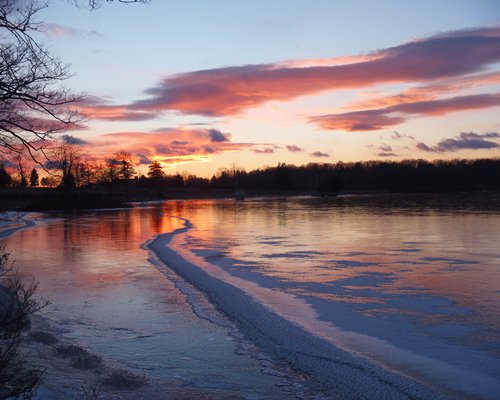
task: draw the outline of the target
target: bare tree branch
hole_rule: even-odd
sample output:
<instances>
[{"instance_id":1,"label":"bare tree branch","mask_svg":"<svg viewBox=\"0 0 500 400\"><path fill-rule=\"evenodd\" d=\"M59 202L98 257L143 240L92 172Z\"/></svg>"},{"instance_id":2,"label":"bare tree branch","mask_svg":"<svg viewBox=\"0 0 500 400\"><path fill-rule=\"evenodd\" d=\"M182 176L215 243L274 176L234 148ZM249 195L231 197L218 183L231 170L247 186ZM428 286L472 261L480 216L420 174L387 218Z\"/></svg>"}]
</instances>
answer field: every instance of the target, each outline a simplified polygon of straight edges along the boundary
<instances>
[{"instance_id":1,"label":"bare tree branch","mask_svg":"<svg viewBox=\"0 0 500 400\"><path fill-rule=\"evenodd\" d=\"M103 4L104 2L111 3L114 1L112 0L88 0L89 7L93 10L96 9L100 8ZM117 2L127 4L139 3L143 3L145 4L150 2L152 0L117 0Z\"/></svg>"},{"instance_id":2,"label":"bare tree branch","mask_svg":"<svg viewBox=\"0 0 500 400\"><path fill-rule=\"evenodd\" d=\"M31 35L43 29L43 22L38 18L39 12L49 6L49 0L0 0L0 147L15 152L24 148L29 156L39 165L43 165L46 157L44 149L54 135L77 127L84 117L78 112L77 105L83 98L64 87L62 83L70 77L69 66L62 64L58 58L52 55ZM99 9L104 3L112 3L114 0L67 0L74 5L86 4L91 10ZM149 3L151 0L116 0L116 2L127 4L138 3Z\"/></svg>"},{"instance_id":3,"label":"bare tree branch","mask_svg":"<svg viewBox=\"0 0 500 400\"><path fill-rule=\"evenodd\" d=\"M70 77L69 67L61 63L59 59L53 56L32 37L32 33L40 30L42 22L37 19L37 13L47 7L48 3L35 0L26 1L12 0L0 0L0 146L15 151L24 147L32 158L40 164L39 156L44 157L43 149L46 142L53 135L77 126L82 119L76 108L76 103L82 99L60 84Z\"/></svg>"},{"instance_id":4,"label":"bare tree branch","mask_svg":"<svg viewBox=\"0 0 500 400\"><path fill-rule=\"evenodd\" d=\"M20 349L23 339L22 333L30 324L29 316L48 305L47 301L39 298L36 294L37 286L35 282L27 283L22 281L9 260L9 256L4 247L0 245L0 399L21 398L25 399L32 398L43 373L40 369L28 367L25 359Z\"/></svg>"}]
</instances>

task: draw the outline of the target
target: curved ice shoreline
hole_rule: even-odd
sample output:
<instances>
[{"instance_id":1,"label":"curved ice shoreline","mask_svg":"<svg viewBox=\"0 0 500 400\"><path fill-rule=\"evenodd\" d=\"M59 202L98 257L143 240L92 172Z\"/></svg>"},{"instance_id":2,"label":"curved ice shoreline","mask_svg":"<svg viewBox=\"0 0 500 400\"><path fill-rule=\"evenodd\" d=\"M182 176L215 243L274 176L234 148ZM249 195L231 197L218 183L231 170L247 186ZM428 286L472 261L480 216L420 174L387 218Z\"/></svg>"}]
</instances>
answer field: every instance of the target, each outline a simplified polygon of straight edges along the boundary
<instances>
[{"instance_id":1,"label":"curved ice shoreline","mask_svg":"<svg viewBox=\"0 0 500 400\"><path fill-rule=\"evenodd\" d=\"M0 215L0 239L5 238L11 235L20 230L30 228L36 225L37 223L36 221L27 219L25 218L31 213L7 212L2 212ZM3 230L1 230L3 225L9 225L9 223L14 225Z\"/></svg>"},{"instance_id":2,"label":"curved ice shoreline","mask_svg":"<svg viewBox=\"0 0 500 400\"><path fill-rule=\"evenodd\" d=\"M309 374L311 379L318 388L328 393L332 398L345 399L445 399L444 395L435 392L426 386L410 378L395 373L356 355L343 350L324 339L311 333L275 312L254 298L250 294L202 269L172 246L173 239L190 230L193 226L188 220L184 220L185 226L173 232L159 235L148 244L149 249L155 253L159 260L174 270L177 274L203 292L215 305L235 322L248 339L256 343L265 351L278 358L286 360L295 367Z\"/></svg>"}]
</instances>

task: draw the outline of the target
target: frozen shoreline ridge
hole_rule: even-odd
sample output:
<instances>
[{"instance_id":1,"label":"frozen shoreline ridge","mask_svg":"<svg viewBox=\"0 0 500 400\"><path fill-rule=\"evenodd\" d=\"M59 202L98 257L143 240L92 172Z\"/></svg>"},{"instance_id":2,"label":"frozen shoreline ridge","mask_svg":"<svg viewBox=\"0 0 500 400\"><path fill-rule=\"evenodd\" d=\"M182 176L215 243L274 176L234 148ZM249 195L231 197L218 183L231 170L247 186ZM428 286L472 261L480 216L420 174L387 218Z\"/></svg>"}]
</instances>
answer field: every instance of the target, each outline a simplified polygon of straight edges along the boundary
<instances>
[{"instance_id":1,"label":"frozen shoreline ridge","mask_svg":"<svg viewBox=\"0 0 500 400\"><path fill-rule=\"evenodd\" d=\"M31 213L19 212L2 212L0 215L0 228L7 227L0 232L0 239L5 238L20 230L30 228L36 225L36 221L27 219L25 218Z\"/></svg>"},{"instance_id":2,"label":"frozen shoreline ridge","mask_svg":"<svg viewBox=\"0 0 500 400\"><path fill-rule=\"evenodd\" d=\"M414 380L390 371L363 358L336 347L327 341L311 333L272 311L243 290L215 277L188 260L172 248L172 240L177 236L190 230L193 226L188 220L184 220L185 226L171 233L159 235L148 246L160 260L174 270L183 278L205 293L210 300L233 320L249 339L255 342L264 350L276 357L284 359L299 369L308 373L314 382L320 389L329 393L333 398L368 399L445 399L444 395L435 392L426 386Z\"/></svg>"}]
</instances>

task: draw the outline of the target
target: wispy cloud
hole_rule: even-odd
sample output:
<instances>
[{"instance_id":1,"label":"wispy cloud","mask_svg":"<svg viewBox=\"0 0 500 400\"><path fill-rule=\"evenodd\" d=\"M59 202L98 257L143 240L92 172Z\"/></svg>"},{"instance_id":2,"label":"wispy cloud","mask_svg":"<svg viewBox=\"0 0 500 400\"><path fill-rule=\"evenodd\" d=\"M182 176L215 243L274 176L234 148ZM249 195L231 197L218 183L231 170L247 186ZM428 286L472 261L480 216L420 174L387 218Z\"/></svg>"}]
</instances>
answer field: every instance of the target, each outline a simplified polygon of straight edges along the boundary
<instances>
[{"instance_id":1,"label":"wispy cloud","mask_svg":"<svg viewBox=\"0 0 500 400\"><path fill-rule=\"evenodd\" d=\"M399 133L398 131L394 131L392 135L391 134L391 139L399 141L400 140L406 139L415 140L415 139L413 136Z\"/></svg>"},{"instance_id":2,"label":"wispy cloud","mask_svg":"<svg viewBox=\"0 0 500 400\"><path fill-rule=\"evenodd\" d=\"M87 118L91 119L113 121L142 121L154 119L159 115L155 112L149 112L142 110L132 110L128 107L124 107L104 105L80 105L79 109Z\"/></svg>"},{"instance_id":3,"label":"wispy cloud","mask_svg":"<svg viewBox=\"0 0 500 400\"><path fill-rule=\"evenodd\" d=\"M316 151L312 153L310 153L310 155L311 157L316 158L326 158L331 156L327 153L325 153L320 151Z\"/></svg>"},{"instance_id":4,"label":"wispy cloud","mask_svg":"<svg viewBox=\"0 0 500 400\"><path fill-rule=\"evenodd\" d=\"M267 147L268 148L260 148L252 149L253 152L260 154L274 154L276 149Z\"/></svg>"},{"instance_id":5,"label":"wispy cloud","mask_svg":"<svg viewBox=\"0 0 500 400\"><path fill-rule=\"evenodd\" d=\"M286 149L290 152L303 152L304 150L298 146L296 145L286 145Z\"/></svg>"},{"instance_id":6,"label":"wispy cloud","mask_svg":"<svg viewBox=\"0 0 500 400\"><path fill-rule=\"evenodd\" d=\"M42 29L42 32L46 35L53 38L62 38L66 37L75 38L102 38L103 36L102 34L94 30L85 30L77 29L58 24L51 23L49 24L45 24Z\"/></svg>"},{"instance_id":7,"label":"wispy cloud","mask_svg":"<svg viewBox=\"0 0 500 400\"><path fill-rule=\"evenodd\" d=\"M417 143L416 148L421 151L442 153L447 152L453 152L463 150L496 149L500 148L500 144L496 140L500 139L500 134L496 132L491 132L483 134L480 134L472 132L462 132L458 137L450 138L446 138L440 141L434 146L430 146L424 143Z\"/></svg>"},{"instance_id":8,"label":"wispy cloud","mask_svg":"<svg viewBox=\"0 0 500 400\"><path fill-rule=\"evenodd\" d=\"M408 88L400 93L392 95L380 95L380 93L367 93L369 98L351 103L341 108L352 111L383 108L406 103L411 103L437 99L443 95L455 94L466 89L475 89L484 86L500 84L500 73L496 72L492 73L486 73L474 74L466 76L432 80L431 84L422 85Z\"/></svg>"},{"instance_id":9,"label":"wispy cloud","mask_svg":"<svg viewBox=\"0 0 500 400\"><path fill-rule=\"evenodd\" d=\"M368 148L373 149L375 150L375 154L379 157L399 157L400 155L395 152L391 146L385 143L379 144L381 145L376 146L372 144L367 145Z\"/></svg>"},{"instance_id":10,"label":"wispy cloud","mask_svg":"<svg viewBox=\"0 0 500 400\"><path fill-rule=\"evenodd\" d=\"M403 123L411 117L416 115L425 116L432 116L443 115L452 112L481 109L491 107L500 106L500 93L494 93L490 94L483 94L460 96L450 98L403 103L383 108L349 112L345 113L323 115L310 117L309 122L316 124L322 129L327 130L362 131L378 130L391 127Z\"/></svg>"},{"instance_id":11,"label":"wispy cloud","mask_svg":"<svg viewBox=\"0 0 500 400\"><path fill-rule=\"evenodd\" d=\"M455 31L416 40L393 47L376 51L370 55L348 59L343 63L314 60L302 60L295 62L239 66L189 72L167 77L154 86L145 91L147 97L127 105L114 106L99 106L93 109L95 119L129 119L151 118L164 111L177 111L184 114L195 114L207 116L227 116L239 114L249 108L256 107L273 100L284 101L329 90L369 87L377 84L392 83L425 83L441 79L461 77L482 72L486 67L500 61L500 28L480 28L469 30ZM372 113L380 118L375 124L368 122L370 115L360 115L360 123L347 123L347 127L375 129L399 123L405 119ZM408 100L409 104L422 103L430 100L423 94L414 94ZM379 107L389 108L403 103L400 97Z\"/></svg>"}]
</instances>

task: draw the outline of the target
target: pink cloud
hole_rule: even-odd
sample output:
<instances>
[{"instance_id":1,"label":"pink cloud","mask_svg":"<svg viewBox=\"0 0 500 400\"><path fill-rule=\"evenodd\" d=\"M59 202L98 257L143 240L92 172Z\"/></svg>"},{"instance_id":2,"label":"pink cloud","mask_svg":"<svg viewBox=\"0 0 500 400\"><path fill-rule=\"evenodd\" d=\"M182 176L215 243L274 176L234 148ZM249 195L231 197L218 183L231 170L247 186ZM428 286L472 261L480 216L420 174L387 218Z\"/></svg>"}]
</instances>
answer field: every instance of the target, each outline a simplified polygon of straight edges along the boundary
<instances>
[{"instance_id":1,"label":"pink cloud","mask_svg":"<svg viewBox=\"0 0 500 400\"><path fill-rule=\"evenodd\" d=\"M48 36L57 38L64 37L75 37L79 35L80 31L76 29L57 24L48 24L44 26L44 33Z\"/></svg>"},{"instance_id":2,"label":"pink cloud","mask_svg":"<svg viewBox=\"0 0 500 400\"><path fill-rule=\"evenodd\" d=\"M461 77L483 71L486 67L500 61L500 28L485 28L472 30L456 31L424 38L374 52L370 56L347 58L344 63L308 60L284 63L239 66L189 72L167 77L145 92L149 97L127 105L115 106L105 106L101 114L94 108L96 118L108 119L147 118L167 110L173 110L186 114L196 114L208 116L226 116L238 114L247 109L259 106L269 101L284 101L329 90L366 87L382 83L411 82L425 82L454 77Z\"/></svg>"},{"instance_id":3,"label":"pink cloud","mask_svg":"<svg viewBox=\"0 0 500 400\"><path fill-rule=\"evenodd\" d=\"M80 112L90 119L113 121L141 121L153 119L157 117L157 113L140 110L135 111L127 107L100 105L91 106L87 105L81 105L79 108Z\"/></svg>"},{"instance_id":4,"label":"pink cloud","mask_svg":"<svg viewBox=\"0 0 500 400\"><path fill-rule=\"evenodd\" d=\"M43 26L43 33L48 36L55 38L62 38L67 37L71 38L98 37L104 36L95 30L89 31L82 30L73 28L58 24L50 23L52 24L47 24Z\"/></svg>"},{"instance_id":5,"label":"pink cloud","mask_svg":"<svg viewBox=\"0 0 500 400\"><path fill-rule=\"evenodd\" d=\"M365 111L359 111L340 114L330 114L311 117L308 122L316 124L323 130L361 131L378 130L397 125L406 121L405 117L397 116L393 116L385 115L383 110L367 110Z\"/></svg>"}]
</instances>

